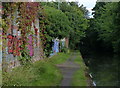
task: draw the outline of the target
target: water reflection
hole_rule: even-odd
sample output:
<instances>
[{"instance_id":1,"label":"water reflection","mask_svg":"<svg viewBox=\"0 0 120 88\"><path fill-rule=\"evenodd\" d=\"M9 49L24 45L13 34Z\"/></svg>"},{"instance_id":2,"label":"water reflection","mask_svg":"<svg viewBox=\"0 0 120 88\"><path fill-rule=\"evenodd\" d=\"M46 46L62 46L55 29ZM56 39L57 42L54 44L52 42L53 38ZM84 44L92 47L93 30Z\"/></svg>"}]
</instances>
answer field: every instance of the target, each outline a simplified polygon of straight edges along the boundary
<instances>
[{"instance_id":1,"label":"water reflection","mask_svg":"<svg viewBox=\"0 0 120 88\"><path fill-rule=\"evenodd\" d=\"M90 72L92 74L94 82L95 82L97 86L120 86L120 80L119 73L120 75L119 66L120 61L119 60L120 56L113 55L115 56L109 55L92 55L94 54L90 55L89 57L84 57L84 59L87 65L89 66Z\"/></svg>"}]
</instances>

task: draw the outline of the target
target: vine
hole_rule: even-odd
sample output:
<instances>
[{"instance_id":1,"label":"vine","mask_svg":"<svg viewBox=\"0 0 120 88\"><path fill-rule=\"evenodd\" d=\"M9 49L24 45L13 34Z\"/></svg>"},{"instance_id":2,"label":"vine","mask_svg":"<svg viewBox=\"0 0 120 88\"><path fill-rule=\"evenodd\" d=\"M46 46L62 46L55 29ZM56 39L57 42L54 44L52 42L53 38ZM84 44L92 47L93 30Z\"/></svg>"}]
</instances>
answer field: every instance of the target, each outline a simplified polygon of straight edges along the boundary
<instances>
[{"instance_id":1,"label":"vine","mask_svg":"<svg viewBox=\"0 0 120 88\"><path fill-rule=\"evenodd\" d=\"M46 41L48 41L47 35L48 36L46 29L46 26L50 24L49 23L47 19L46 20L46 15L44 11L44 8L40 8L41 12L39 13L39 17L40 23L39 21L40 27L40 35L43 49L46 56L48 56L47 51L46 47L47 49L47 44L50 44Z\"/></svg>"},{"instance_id":2,"label":"vine","mask_svg":"<svg viewBox=\"0 0 120 88\"><path fill-rule=\"evenodd\" d=\"M8 45L11 45L7 47L14 50L10 52L12 53L10 54L16 55L17 55L17 56L21 54L22 57L30 57L30 55L32 56L32 54L31 54L28 53L28 49L27 47L29 43L28 42L29 40L28 36L32 34L38 35L37 34L37 33L39 29L37 29L34 24L34 30L35 31L31 30L32 24L36 23L35 22L36 17L38 17L38 12L40 12L40 7L41 9L40 3L36 2L10 2L6 3L3 3L3 10L4 14L3 14L2 18L5 22L6 25L2 26L3 30L3 35L6 42L8 38ZM14 30L13 30L15 26L16 23L17 28L18 26L17 32L20 32L20 36L19 37L15 35L14 34ZM21 61L27 59L27 60L30 58L22 58L20 59ZM20 53L16 54L16 52L17 52L20 51ZM14 45L17 44L18 46ZM6 47L5 45L4 47Z\"/></svg>"}]
</instances>

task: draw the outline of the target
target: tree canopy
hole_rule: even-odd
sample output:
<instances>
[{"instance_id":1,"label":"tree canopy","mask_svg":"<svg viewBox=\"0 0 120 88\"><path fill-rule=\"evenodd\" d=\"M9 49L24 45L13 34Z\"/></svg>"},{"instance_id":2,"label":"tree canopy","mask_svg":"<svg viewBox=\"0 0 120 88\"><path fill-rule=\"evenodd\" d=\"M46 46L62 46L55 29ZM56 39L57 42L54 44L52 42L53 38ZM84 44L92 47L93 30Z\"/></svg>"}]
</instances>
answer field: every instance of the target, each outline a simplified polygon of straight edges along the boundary
<instances>
[{"instance_id":1,"label":"tree canopy","mask_svg":"<svg viewBox=\"0 0 120 88\"><path fill-rule=\"evenodd\" d=\"M82 39L85 41L87 41L86 45L87 44L90 44L91 48L95 48L93 49L100 51L102 49L106 51L107 49L107 52L111 52L111 51L117 54L119 54L120 52L120 29L119 31L120 27L120 17L119 19L120 15L120 2L97 2L95 7L92 9L96 12L93 12L94 16L94 18L90 19L90 27L87 29L86 34L86 39Z\"/></svg>"},{"instance_id":2,"label":"tree canopy","mask_svg":"<svg viewBox=\"0 0 120 88\"><path fill-rule=\"evenodd\" d=\"M87 29L88 25L88 21L85 17L85 15L82 8L79 7L77 3L73 2L67 3L65 2L64 1L61 5L60 9L67 15L71 24L70 27L71 25L72 31L71 29L69 37L70 39L70 43L69 44L71 45L69 45L71 49L78 49L79 47L79 43L82 37L85 37L85 30Z\"/></svg>"},{"instance_id":3,"label":"tree canopy","mask_svg":"<svg viewBox=\"0 0 120 88\"><path fill-rule=\"evenodd\" d=\"M47 17L48 22L49 20L49 25L46 30L50 32L47 33L50 33L48 34L54 38L58 38L61 39L68 36L69 34L70 28L71 30L70 25L70 23L67 16L60 10L54 8L52 7L46 6L44 7Z\"/></svg>"},{"instance_id":4,"label":"tree canopy","mask_svg":"<svg viewBox=\"0 0 120 88\"><path fill-rule=\"evenodd\" d=\"M52 46L50 46L52 44L51 40L56 38L61 39L66 37L69 38L69 48L74 49L78 49L80 41L81 38L85 36L85 30L87 29L88 25L88 21L85 16L86 14L84 13L88 10L85 10L85 7L83 11L83 6L79 7L78 4L79 3L71 2L64 2L60 3L56 2L52 2L44 3L44 2L42 3L41 4L44 8L44 10L46 14L46 19L45 23L48 25L45 25L46 30L45 28L45 30L47 35L46 34L47 38L46 41L47 39L47 41L50 45L47 45L48 46L46 50L48 51L46 52L50 51L51 47ZM51 43L51 44L50 43L51 42Z\"/></svg>"}]
</instances>

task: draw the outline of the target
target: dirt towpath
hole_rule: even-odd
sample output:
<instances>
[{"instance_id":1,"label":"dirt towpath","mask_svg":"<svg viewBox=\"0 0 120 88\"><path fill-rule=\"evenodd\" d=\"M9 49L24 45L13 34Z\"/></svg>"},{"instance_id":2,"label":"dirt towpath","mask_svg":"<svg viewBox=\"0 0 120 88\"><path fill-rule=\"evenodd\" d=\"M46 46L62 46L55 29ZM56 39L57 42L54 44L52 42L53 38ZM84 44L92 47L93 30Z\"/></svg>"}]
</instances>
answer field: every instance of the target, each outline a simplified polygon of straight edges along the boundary
<instances>
[{"instance_id":1,"label":"dirt towpath","mask_svg":"<svg viewBox=\"0 0 120 88\"><path fill-rule=\"evenodd\" d=\"M71 83L74 72L76 72L78 69L79 71L80 65L75 63L74 60L76 56L75 57L75 53L72 53L70 57L66 62L62 64L58 64L57 66L61 71L61 72L63 75L63 79L60 85L61 86L71 86Z\"/></svg>"}]
</instances>

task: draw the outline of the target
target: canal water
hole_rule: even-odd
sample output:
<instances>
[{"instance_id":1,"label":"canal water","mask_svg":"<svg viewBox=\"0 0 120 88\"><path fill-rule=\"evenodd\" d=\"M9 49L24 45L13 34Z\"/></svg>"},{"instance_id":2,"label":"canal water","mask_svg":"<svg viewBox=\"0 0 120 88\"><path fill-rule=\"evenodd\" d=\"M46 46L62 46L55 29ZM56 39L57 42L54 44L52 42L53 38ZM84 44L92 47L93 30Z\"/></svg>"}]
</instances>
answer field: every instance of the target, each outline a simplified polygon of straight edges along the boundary
<instances>
[{"instance_id":1,"label":"canal water","mask_svg":"<svg viewBox=\"0 0 120 88\"><path fill-rule=\"evenodd\" d=\"M91 54L89 55L83 55L84 60L86 64L89 68L89 73L92 75L92 79L96 85L97 86L120 86L120 75L119 77L120 73L119 67L120 61L120 56L113 55L107 54Z\"/></svg>"}]
</instances>

